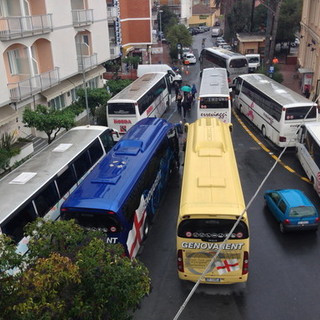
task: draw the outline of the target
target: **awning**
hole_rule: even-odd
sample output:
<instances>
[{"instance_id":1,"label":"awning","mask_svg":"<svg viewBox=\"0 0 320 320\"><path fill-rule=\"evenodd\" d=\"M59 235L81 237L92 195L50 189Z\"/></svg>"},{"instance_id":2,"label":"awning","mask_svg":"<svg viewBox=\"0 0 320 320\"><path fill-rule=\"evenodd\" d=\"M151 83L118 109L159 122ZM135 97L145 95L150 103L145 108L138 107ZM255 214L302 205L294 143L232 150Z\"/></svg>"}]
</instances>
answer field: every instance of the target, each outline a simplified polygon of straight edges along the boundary
<instances>
[{"instance_id":1,"label":"awning","mask_svg":"<svg viewBox=\"0 0 320 320\"><path fill-rule=\"evenodd\" d=\"M1 107L0 110L0 126L4 125L13 120L18 116L16 111L8 105L7 106Z\"/></svg>"},{"instance_id":2,"label":"awning","mask_svg":"<svg viewBox=\"0 0 320 320\"><path fill-rule=\"evenodd\" d=\"M300 68L299 67L298 72L302 74L308 73L312 73L313 75L314 71L314 70L307 68Z\"/></svg>"},{"instance_id":3,"label":"awning","mask_svg":"<svg viewBox=\"0 0 320 320\"><path fill-rule=\"evenodd\" d=\"M129 45L125 46L124 47L123 45L122 50L123 55L127 55L129 52L134 50L134 47Z\"/></svg>"},{"instance_id":4,"label":"awning","mask_svg":"<svg viewBox=\"0 0 320 320\"><path fill-rule=\"evenodd\" d=\"M60 82L60 84L49 89L41 92L42 95L45 96L48 101L49 101L69 91L75 87L73 83L68 80L63 80L65 81Z\"/></svg>"}]
</instances>

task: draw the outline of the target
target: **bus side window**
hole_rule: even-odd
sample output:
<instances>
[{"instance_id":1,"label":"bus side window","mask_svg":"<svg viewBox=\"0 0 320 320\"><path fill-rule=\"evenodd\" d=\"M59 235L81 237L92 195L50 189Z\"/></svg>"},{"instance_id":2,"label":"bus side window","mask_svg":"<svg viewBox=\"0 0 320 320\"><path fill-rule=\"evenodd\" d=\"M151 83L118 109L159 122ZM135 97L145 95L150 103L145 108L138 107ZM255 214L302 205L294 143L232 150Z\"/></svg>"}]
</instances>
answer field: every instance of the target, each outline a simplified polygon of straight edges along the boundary
<instances>
[{"instance_id":1,"label":"bus side window","mask_svg":"<svg viewBox=\"0 0 320 320\"><path fill-rule=\"evenodd\" d=\"M73 185L75 185L77 181L73 170L72 167L67 167L69 168L56 178L56 180L57 184L60 195L60 197L62 197L71 189Z\"/></svg>"},{"instance_id":2,"label":"bus side window","mask_svg":"<svg viewBox=\"0 0 320 320\"><path fill-rule=\"evenodd\" d=\"M37 217L36 213L33 206L32 202L30 201L24 208L19 210L11 219L6 221L1 225L1 229L3 233L13 238L14 241L19 242L23 237L24 231L24 227L30 222L34 221Z\"/></svg>"},{"instance_id":3,"label":"bus side window","mask_svg":"<svg viewBox=\"0 0 320 320\"><path fill-rule=\"evenodd\" d=\"M36 205L37 212L40 217L44 217L47 212L49 212L52 207L59 201L59 198L57 190L54 182L52 182L44 188L34 199L35 207Z\"/></svg>"},{"instance_id":4,"label":"bus side window","mask_svg":"<svg viewBox=\"0 0 320 320\"><path fill-rule=\"evenodd\" d=\"M79 157L78 157L74 163L75 170L76 172L77 180L81 180L79 179L88 171L91 166L90 164L90 160L87 152L85 152Z\"/></svg>"},{"instance_id":5,"label":"bus side window","mask_svg":"<svg viewBox=\"0 0 320 320\"><path fill-rule=\"evenodd\" d=\"M89 155L91 160L91 165L93 165L101 158L103 154L103 150L101 145L99 139L96 139L90 146L88 150L89 151Z\"/></svg>"},{"instance_id":6,"label":"bus side window","mask_svg":"<svg viewBox=\"0 0 320 320\"><path fill-rule=\"evenodd\" d=\"M106 153L114 146L114 142L112 134L110 130L107 130L101 134L100 137L101 140L104 147Z\"/></svg>"}]
</instances>

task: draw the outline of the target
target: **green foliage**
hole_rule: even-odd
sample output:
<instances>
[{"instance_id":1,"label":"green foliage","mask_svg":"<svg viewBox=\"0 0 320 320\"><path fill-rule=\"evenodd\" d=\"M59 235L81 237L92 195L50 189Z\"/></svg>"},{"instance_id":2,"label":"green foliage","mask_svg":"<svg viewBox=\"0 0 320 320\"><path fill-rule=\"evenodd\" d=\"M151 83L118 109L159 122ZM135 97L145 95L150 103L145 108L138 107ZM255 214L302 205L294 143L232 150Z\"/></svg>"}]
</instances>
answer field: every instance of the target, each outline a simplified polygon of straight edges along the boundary
<instances>
[{"instance_id":1,"label":"green foliage","mask_svg":"<svg viewBox=\"0 0 320 320\"><path fill-rule=\"evenodd\" d=\"M75 115L72 111L64 109L65 110L55 110L46 106L42 105L38 105L34 111L29 109L25 109L23 116L23 123L28 127L33 127L40 131L44 131L47 135L49 144L55 139L60 130L64 128L67 130L74 126Z\"/></svg>"},{"instance_id":2,"label":"green foliage","mask_svg":"<svg viewBox=\"0 0 320 320\"><path fill-rule=\"evenodd\" d=\"M167 36L168 33L171 28L179 23L179 19L177 15L173 13L171 9L167 6L166 7L165 5L160 7L160 10L162 10L161 17L161 29L160 26L160 13L158 13L158 17L157 18L159 25L159 29L158 31L162 30L164 33L166 39L168 39Z\"/></svg>"},{"instance_id":3,"label":"green foliage","mask_svg":"<svg viewBox=\"0 0 320 320\"><path fill-rule=\"evenodd\" d=\"M137 69L138 65L140 61L140 58L137 56L129 56L124 58L123 57L122 62L125 63L129 66L134 67L132 68Z\"/></svg>"},{"instance_id":4,"label":"green foliage","mask_svg":"<svg viewBox=\"0 0 320 320\"><path fill-rule=\"evenodd\" d=\"M167 39L170 43L170 56L173 58L177 58L178 54L177 45L178 44L180 43L183 47L187 47L191 46L192 42L192 37L189 32L187 28L183 25L182 24L178 24L173 26L168 30L166 37Z\"/></svg>"},{"instance_id":5,"label":"green foliage","mask_svg":"<svg viewBox=\"0 0 320 320\"><path fill-rule=\"evenodd\" d=\"M26 227L26 236L30 236L29 250L28 255L23 256L24 263L27 267L18 275L10 278L10 286L6 285L6 290L1 290L8 299L1 298L2 319L12 319L21 320L42 319L67 320L71 319L84 320L100 320L104 319L113 320L128 320L140 301L150 290L150 281L146 267L137 260L131 260L123 255L124 251L122 246L113 244L107 244L103 233L95 231L86 231L73 221L50 221L46 222L41 218ZM14 264L3 263L3 269ZM5 252L10 252L5 248L0 248Z\"/></svg>"},{"instance_id":6,"label":"green foliage","mask_svg":"<svg viewBox=\"0 0 320 320\"><path fill-rule=\"evenodd\" d=\"M121 79L119 80L109 80L107 83L107 85L109 89L112 96L113 96L120 92L121 91L131 83L132 83L132 80L126 79L121 80Z\"/></svg>"},{"instance_id":7,"label":"green foliage","mask_svg":"<svg viewBox=\"0 0 320 320\"><path fill-rule=\"evenodd\" d=\"M284 82L283 81L283 76L278 65L274 65L274 73L272 75L272 79L280 83ZM266 75L269 76L270 76L269 72L268 71L265 67L260 67L257 71L257 73L261 73Z\"/></svg>"},{"instance_id":8,"label":"green foliage","mask_svg":"<svg viewBox=\"0 0 320 320\"><path fill-rule=\"evenodd\" d=\"M245 0L243 1L236 1L233 6L230 13L226 16L228 23L230 31L230 34L234 36L237 34L235 33L247 32L249 31L250 21L251 3L253 2L250 0Z\"/></svg>"},{"instance_id":9,"label":"green foliage","mask_svg":"<svg viewBox=\"0 0 320 320\"><path fill-rule=\"evenodd\" d=\"M96 124L98 125L107 126L107 119L106 110L106 106L99 106L101 107L97 107L96 112Z\"/></svg>"},{"instance_id":10,"label":"green foliage","mask_svg":"<svg viewBox=\"0 0 320 320\"><path fill-rule=\"evenodd\" d=\"M70 111L73 113L77 116L82 113L85 109L85 107L81 105L77 102L74 103L64 109Z\"/></svg>"},{"instance_id":11,"label":"green foliage","mask_svg":"<svg viewBox=\"0 0 320 320\"><path fill-rule=\"evenodd\" d=\"M20 153L20 148L16 146L15 145L16 139L14 135L15 134L5 133L1 136L0 147L0 166L3 170L7 170L9 167L10 159L14 156Z\"/></svg>"},{"instance_id":12,"label":"green foliage","mask_svg":"<svg viewBox=\"0 0 320 320\"><path fill-rule=\"evenodd\" d=\"M280 12L278 29L277 32L277 37L276 42L293 42L295 38L295 34L299 31L302 11L302 0L284 0L282 3Z\"/></svg>"},{"instance_id":13,"label":"green foliage","mask_svg":"<svg viewBox=\"0 0 320 320\"><path fill-rule=\"evenodd\" d=\"M91 115L95 118L95 112L97 107L101 105L105 106L110 97L106 89L104 88L98 88L90 89L92 88L87 88L87 94L88 106L90 110ZM85 90L81 88L77 92L77 94L79 98L78 103L81 107L85 109L86 105Z\"/></svg>"}]
</instances>

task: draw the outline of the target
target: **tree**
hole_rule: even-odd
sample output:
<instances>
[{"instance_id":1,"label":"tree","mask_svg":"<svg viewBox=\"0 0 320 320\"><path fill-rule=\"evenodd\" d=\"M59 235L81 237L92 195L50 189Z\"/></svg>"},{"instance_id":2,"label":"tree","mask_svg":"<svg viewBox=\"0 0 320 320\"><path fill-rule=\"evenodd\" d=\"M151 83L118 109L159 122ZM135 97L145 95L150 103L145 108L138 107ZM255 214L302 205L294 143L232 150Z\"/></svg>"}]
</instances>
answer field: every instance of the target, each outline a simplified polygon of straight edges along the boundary
<instances>
[{"instance_id":1,"label":"tree","mask_svg":"<svg viewBox=\"0 0 320 320\"><path fill-rule=\"evenodd\" d=\"M48 138L48 145L55 139L57 135L63 128L68 130L74 126L75 122L75 114L69 110L56 110L43 105L38 105L34 111L29 109L25 109L23 116L23 123L25 123L26 127L33 127L40 131L45 132Z\"/></svg>"},{"instance_id":2,"label":"tree","mask_svg":"<svg viewBox=\"0 0 320 320\"><path fill-rule=\"evenodd\" d=\"M92 116L95 117L95 112L97 107L103 105L101 106L105 106L107 102L110 98L110 96L107 91L106 88L98 88L90 89L92 88L87 88L87 100L89 109ZM82 88L76 91L79 98L77 102L81 107L86 108L86 103L85 90Z\"/></svg>"},{"instance_id":3,"label":"tree","mask_svg":"<svg viewBox=\"0 0 320 320\"><path fill-rule=\"evenodd\" d=\"M243 1L238 1L235 3L233 5L230 12L226 15L228 26L229 33L227 36L231 38L231 37L235 37L236 33L245 32L249 32L250 28L250 20L251 4L249 0L245 0Z\"/></svg>"},{"instance_id":4,"label":"tree","mask_svg":"<svg viewBox=\"0 0 320 320\"><path fill-rule=\"evenodd\" d=\"M0 147L0 168L4 170L6 170L9 168L10 160L12 157L20 153L20 148L16 147L14 144L16 140L14 134L6 133L5 133L1 136Z\"/></svg>"},{"instance_id":5,"label":"tree","mask_svg":"<svg viewBox=\"0 0 320 320\"><path fill-rule=\"evenodd\" d=\"M150 290L150 280L146 267L137 260L124 257L124 248L119 245L106 243L104 233L85 230L73 221L46 221L39 219L26 227L25 235L30 237L28 255L23 256L23 264L27 267L11 281L12 298L7 301L2 298L2 319L30 320L35 319L45 320L49 319L62 320L72 319L83 320L89 319L96 320L127 320L137 307L140 301Z\"/></svg>"},{"instance_id":6,"label":"tree","mask_svg":"<svg viewBox=\"0 0 320 320\"><path fill-rule=\"evenodd\" d=\"M121 79L119 80L109 80L107 83L108 90L109 90L112 96L113 96L120 92L121 91L131 83L132 83L132 80L126 79L121 80Z\"/></svg>"},{"instance_id":7,"label":"tree","mask_svg":"<svg viewBox=\"0 0 320 320\"><path fill-rule=\"evenodd\" d=\"M176 14L173 13L171 9L167 6L161 6L158 12L158 16L159 30L163 31L165 35L165 38L168 39L167 36L168 31L175 25L179 24L179 20ZM161 14L161 27L160 26L160 15ZM162 12L160 14L160 12L159 13L160 9Z\"/></svg>"},{"instance_id":8,"label":"tree","mask_svg":"<svg viewBox=\"0 0 320 320\"><path fill-rule=\"evenodd\" d=\"M180 24L172 26L168 31L166 37L170 44L170 56L173 58L177 58L178 54L177 45L179 42L183 47L187 47L191 46L192 42L192 37L189 32L187 28L183 25L181 24Z\"/></svg>"}]
</instances>

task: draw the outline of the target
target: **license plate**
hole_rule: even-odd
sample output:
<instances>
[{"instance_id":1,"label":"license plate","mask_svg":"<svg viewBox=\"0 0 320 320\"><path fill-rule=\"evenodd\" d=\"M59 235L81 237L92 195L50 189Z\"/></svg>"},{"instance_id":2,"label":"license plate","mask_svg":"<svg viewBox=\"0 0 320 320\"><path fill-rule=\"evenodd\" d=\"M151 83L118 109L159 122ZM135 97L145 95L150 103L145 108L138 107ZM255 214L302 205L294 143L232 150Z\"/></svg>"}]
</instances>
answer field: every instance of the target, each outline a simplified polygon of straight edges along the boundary
<instances>
[{"instance_id":1,"label":"license plate","mask_svg":"<svg viewBox=\"0 0 320 320\"><path fill-rule=\"evenodd\" d=\"M310 222L308 221L299 221L298 224L301 225L307 224Z\"/></svg>"},{"instance_id":2,"label":"license plate","mask_svg":"<svg viewBox=\"0 0 320 320\"><path fill-rule=\"evenodd\" d=\"M222 280L219 278L205 278L205 281L208 282L219 282Z\"/></svg>"}]
</instances>

